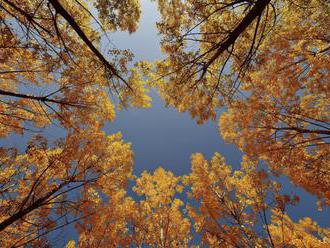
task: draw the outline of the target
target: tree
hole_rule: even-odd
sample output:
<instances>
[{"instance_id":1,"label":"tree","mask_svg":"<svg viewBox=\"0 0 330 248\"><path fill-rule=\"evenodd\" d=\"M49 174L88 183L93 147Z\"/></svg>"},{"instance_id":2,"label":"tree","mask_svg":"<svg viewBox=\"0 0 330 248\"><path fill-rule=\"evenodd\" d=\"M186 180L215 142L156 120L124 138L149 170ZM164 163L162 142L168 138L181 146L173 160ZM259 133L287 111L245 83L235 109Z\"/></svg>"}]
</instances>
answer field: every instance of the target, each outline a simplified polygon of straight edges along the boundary
<instances>
[{"instance_id":1,"label":"tree","mask_svg":"<svg viewBox=\"0 0 330 248\"><path fill-rule=\"evenodd\" d=\"M54 148L48 147L44 138L38 138L29 144L25 154L20 155L14 150L1 149L1 172L0 191L1 199L0 226L1 237L0 244L5 247L18 247L26 244L39 245L48 233L78 220L88 217L93 214L93 192L100 192L109 197L117 190L126 186L132 170L132 154L129 144L122 142L120 133L106 137L103 132L95 131L82 131L78 133L70 133L63 142Z\"/></svg>"},{"instance_id":2,"label":"tree","mask_svg":"<svg viewBox=\"0 0 330 248\"><path fill-rule=\"evenodd\" d=\"M126 196L124 191L118 192L115 198L111 199L106 204L101 203L97 211L99 213L89 221L83 220L86 222L81 227L80 237L78 244L79 247L97 247L102 246L107 247L112 245L128 247L131 246L142 247L146 246L155 247L187 247L191 238L190 233L190 222L184 215L181 209L183 205L182 201L175 197L176 193L181 193L183 187L179 184L180 178L174 176L172 172L167 172L162 167L155 169L154 174L143 172L140 178L136 179L133 189L138 195L145 198L139 201L135 201L131 198Z\"/></svg>"},{"instance_id":3,"label":"tree","mask_svg":"<svg viewBox=\"0 0 330 248\"><path fill-rule=\"evenodd\" d=\"M2 246L38 245L47 242L46 234L93 214L91 210L94 203L90 198L94 191L106 194L110 197L114 189L119 190L126 187L126 182L131 173L132 153L128 144L123 143L120 134L105 136L101 129L105 122L115 118L114 103L110 100L109 93L116 93L122 106L132 105L145 107L149 105L149 99L145 94L144 84L136 69L129 69L133 54L128 50L121 51L113 47L105 54L101 45L102 38L110 42L107 32L118 30L133 32L137 29L140 12L139 2L134 0L120 1L62 1L55 0L39 1L33 0L29 1L3 0L0 4L0 84L0 137L5 137L14 132L34 131L47 125L58 124L65 128L67 137L51 146L47 146L47 140L40 135L30 142L25 153L12 149L1 148L1 190L0 241Z\"/></svg>"},{"instance_id":4,"label":"tree","mask_svg":"<svg viewBox=\"0 0 330 248\"><path fill-rule=\"evenodd\" d=\"M163 38L162 47L168 57L164 60L156 63L156 73L152 75L153 85L158 88L168 105L174 106L180 111L188 111L201 123L210 118L215 119L218 110L225 105L226 113L222 115L219 124L222 136L229 142L236 143L246 154L265 160L276 173L286 173L293 182L315 195L325 204L329 204L329 140L330 136L329 113L329 36L327 27L330 22L329 15L330 7L329 2L320 0L308 1L181 1L158 1L162 17L158 26Z\"/></svg>"},{"instance_id":5,"label":"tree","mask_svg":"<svg viewBox=\"0 0 330 248\"><path fill-rule=\"evenodd\" d=\"M329 112L329 64L330 39L328 30L330 2L319 0L223 0L158 0L161 17L158 28L162 38L161 47L168 57L152 64L141 62L132 67L133 55L129 50L120 50L113 46L107 51L103 46L105 41L110 43L109 32L119 30L133 32L137 29L140 10L139 0L110 1L106 0L32 0L26 1L0 0L0 138L6 137L14 132L35 131L53 123L65 127L66 137L51 144L41 135L35 136L28 144L24 152L12 147L0 147L0 245L4 247L47 247L52 245L49 234L74 223L80 239L69 241L66 247L150 246L155 247L192 247L192 234L199 233L202 239L201 244L216 247L328 247L330 242L330 230L320 227L310 218L292 220L286 213L287 205L295 205L299 199L295 196L282 195L280 184L272 180L270 175L259 167L258 161L265 161L275 175L284 173L297 185L318 196L321 205L330 203L329 141L330 137ZM145 85L157 88L166 103L182 111L188 111L201 123L209 119L215 119L219 108L226 107L219 120L220 132L226 141L234 143L245 153L240 170L233 171L220 154L216 154L209 162L200 153L192 156L191 173L183 177L178 177L160 167L152 174L145 172L138 178L132 176L133 154L129 144L123 141L120 133L107 136L102 130L105 123L115 118L115 106L149 107L150 102ZM129 196L129 180L134 178L136 197ZM190 201L182 194L185 185ZM115 94L119 100L110 100L111 94ZM144 75L150 76L149 81L145 80Z\"/></svg>"},{"instance_id":6,"label":"tree","mask_svg":"<svg viewBox=\"0 0 330 248\"><path fill-rule=\"evenodd\" d=\"M146 199L140 201L137 207L138 214L133 226L134 230L133 234L137 239L136 243L140 248L144 244L154 247L187 247L191 238L190 233L190 222L184 215L181 209L184 204L180 199L176 198L176 193L182 193L183 187L180 183L180 177L174 176L172 172L163 170L165 169L160 167L155 170L153 175L146 172L142 173L141 177L136 180L136 186L132 189L138 194Z\"/></svg>"},{"instance_id":7,"label":"tree","mask_svg":"<svg viewBox=\"0 0 330 248\"><path fill-rule=\"evenodd\" d=\"M308 218L301 220L295 224L285 213L286 205L297 203L298 197L279 194L280 184L270 179L265 171L257 169L257 163L246 156L243 159L240 170L233 172L230 166L226 165L224 158L217 152L209 163L201 154L192 154L191 173L185 179L186 184L191 188L190 197L198 202L197 206L192 206L187 209L190 216L194 221L195 230L202 235L202 241L206 244L212 247L298 247L326 247L329 243L329 230L320 228L315 222ZM271 214L272 219L268 218Z\"/></svg>"},{"instance_id":8,"label":"tree","mask_svg":"<svg viewBox=\"0 0 330 248\"><path fill-rule=\"evenodd\" d=\"M216 109L223 106L234 94L242 77L246 73L255 54L272 28L275 21L278 9L282 7L282 3L277 4L267 0L249 1L234 0L226 1L201 1L159 0L159 8L162 18L158 25L159 31L163 38L161 44L163 51L169 56L164 60L156 63L156 74L155 79L160 83L156 84L167 103L176 107L180 111L188 111L201 123L210 118L215 119L216 115Z\"/></svg>"},{"instance_id":9,"label":"tree","mask_svg":"<svg viewBox=\"0 0 330 248\"><path fill-rule=\"evenodd\" d=\"M221 116L219 124L221 134L229 142L233 142L251 156L257 156L266 161L275 172L287 174L294 183L304 188L311 193L317 195L324 204L329 204L330 190L329 171L330 156L329 143L330 139L329 84L329 38L326 30L322 27L321 23L330 23L329 16L323 13L330 11L330 5L320 1L311 1L304 7L283 9L284 15L281 19L284 26L277 28L271 40L267 39L256 57L257 63L251 66L251 71L245 76L242 88L246 95L231 102L226 113Z\"/></svg>"},{"instance_id":10,"label":"tree","mask_svg":"<svg viewBox=\"0 0 330 248\"><path fill-rule=\"evenodd\" d=\"M302 246L307 247L327 247L330 242L329 237L330 234L329 229L320 228L311 218L307 217L303 219L298 221L298 223L293 222L288 215L280 213L273 211L272 218L272 223L269 227L271 233L274 238L274 246L277 247L289 246L296 247Z\"/></svg>"},{"instance_id":11,"label":"tree","mask_svg":"<svg viewBox=\"0 0 330 248\"><path fill-rule=\"evenodd\" d=\"M55 0L39 1L33 0L24 2L12 0L2 0L0 4L0 52L1 56L0 77L2 86L0 92L0 135L5 136L12 131L21 132L32 128L26 125L30 123L37 127L42 127L58 120L65 128L80 128L87 125L102 125L105 121L114 119L114 107L108 95L108 91L116 92L123 103L128 104L136 99L144 106L148 105L149 98L144 95L143 84L136 72L128 70L128 65L132 58L132 53L127 50L121 51L114 47L109 52L111 60L101 52L100 43L103 35L108 36L107 32L119 29L132 32L136 30L140 14L139 2L134 0L120 1L92 1L93 7L85 1L61 1ZM94 16L94 12L98 13L98 17ZM97 27L91 23L96 22Z\"/></svg>"},{"instance_id":12,"label":"tree","mask_svg":"<svg viewBox=\"0 0 330 248\"><path fill-rule=\"evenodd\" d=\"M277 182L272 180L264 170L258 168L258 162L244 155L240 170L233 171L225 162L222 156L216 153L210 161L205 160L202 154L192 154L191 173L182 178L184 185L179 184L181 179L160 167L152 174L145 172L136 180L133 189L142 199L134 200L126 194L124 190L119 190L104 202L99 195L95 193L93 210L96 214L83 220L78 223L79 236L78 247L110 247L115 246L128 247L132 246L141 247L147 246L154 247L193 247L191 234L198 233L202 236L199 245L215 247L327 247L330 242L330 230L319 226L312 219L307 217L295 222L286 214L288 205L294 205L300 200L296 195L291 196L280 193L281 185ZM183 186L186 186L188 197L184 201L189 204L182 210L183 202L176 197L183 192ZM194 223L192 233L190 229L190 222ZM68 245L73 244L71 240Z\"/></svg>"},{"instance_id":13,"label":"tree","mask_svg":"<svg viewBox=\"0 0 330 248\"><path fill-rule=\"evenodd\" d=\"M119 246L124 247L128 247L132 242L132 237L130 236L131 230L129 224L132 219L136 214L136 203L132 198L128 197L126 191L122 189L114 191L103 200L100 195L96 191L94 203L92 209L94 213L90 218L86 218L80 221L76 224L76 228L79 234L79 238L77 242L77 247L115 247Z\"/></svg>"}]
</instances>

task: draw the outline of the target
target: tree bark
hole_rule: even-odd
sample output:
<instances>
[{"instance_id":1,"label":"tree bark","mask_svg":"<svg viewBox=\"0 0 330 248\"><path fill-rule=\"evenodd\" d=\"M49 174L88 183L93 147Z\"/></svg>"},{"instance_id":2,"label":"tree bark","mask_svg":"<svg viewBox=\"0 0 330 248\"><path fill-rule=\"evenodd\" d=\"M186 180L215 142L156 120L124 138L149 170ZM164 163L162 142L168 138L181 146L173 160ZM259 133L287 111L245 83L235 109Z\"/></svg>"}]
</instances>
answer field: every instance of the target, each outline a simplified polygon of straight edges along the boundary
<instances>
[{"instance_id":1,"label":"tree bark","mask_svg":"<svg viewBox=\"0 0 330 248\"><path fill-rule=\"evenodd\" d=\"M226 40L221 42L216 45L216 49L217 49L213 56L209 59L204 68L201 78L205 75L207 68L225 51L232 45L236 42L237 39L246 29L258 16L262 15L263 12L266 7L270 2L272 0L257 0L251 10L248 13L242 20L238 25L229 35L226 39Z\"/></svg>"}]
</instances>

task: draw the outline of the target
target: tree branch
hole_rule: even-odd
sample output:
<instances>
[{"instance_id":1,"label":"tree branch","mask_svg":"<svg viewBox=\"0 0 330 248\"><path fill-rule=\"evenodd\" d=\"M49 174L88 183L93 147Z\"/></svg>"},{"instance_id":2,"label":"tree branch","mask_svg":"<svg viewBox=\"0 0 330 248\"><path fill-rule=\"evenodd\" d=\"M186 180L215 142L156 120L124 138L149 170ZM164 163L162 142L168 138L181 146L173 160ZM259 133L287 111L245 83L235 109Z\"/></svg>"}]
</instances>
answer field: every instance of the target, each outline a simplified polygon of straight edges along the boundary
<instances>
[{"instance_id":1,"label":"tree branch","mask_svg":"<svg viewBox=\"0 0 330 248\"><path fill-rule=\"evenodd\" d=\"M93 44L71 15L67 12L59 2L58 0L49 0L49 1L56 11L56 12L62 16L75 31L77 34L89 48L95 55L105 66L107 68L111 71L111 73L123 82L131 89L131 88L127 82L117 71L112 64L110 64L107 60L101 53Z\"/></svg>"},{"instance_id":2,"label":"tree branch","mask_svg":"<svg viewBox=\"0 0 330 248\"><path fill-rule=\"evenodd\" d=\"M208 67L225 51L236 42L237 39L257 17L262 15L263 12L266 7L270 2L270 0L257 0L252 8L248 13L242 20L238 25L229 35L225 40L219 43L218 43L214 49L217 49L213 56L208 60L203 69L202 75L201 75L200 79L202 79L207 71Z\"/></svg>"}]
</instances>

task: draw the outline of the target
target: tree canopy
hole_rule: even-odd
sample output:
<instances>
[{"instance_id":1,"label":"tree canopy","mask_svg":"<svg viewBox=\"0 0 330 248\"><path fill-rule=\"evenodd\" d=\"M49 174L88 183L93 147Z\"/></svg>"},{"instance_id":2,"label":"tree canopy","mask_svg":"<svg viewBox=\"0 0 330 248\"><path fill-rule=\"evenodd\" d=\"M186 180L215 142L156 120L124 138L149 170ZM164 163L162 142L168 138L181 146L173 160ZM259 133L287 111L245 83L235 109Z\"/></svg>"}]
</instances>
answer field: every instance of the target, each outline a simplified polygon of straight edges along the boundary
<instances>
[{"instance_id":1,"label":"tree canopy","mask_svg":"<svg viewBox=\"0 0 330 248\"><path fill-rule=\"evenodd\" d=\"M111 33L119 31L133 33L138 29L142 4L137 0L72 0L0 0L0 138L5 142L14 134L25 135L32 132L32 137L23 150L9 144L0 148L0 247L52 247L54 232L69 227L76 233L65 247L214 247L330 247L330 228L319 226L310 216L296 221L287 212L287 207L299 204L299 196L284 194L278 176L287 176L292 184L317 197L320 211L330 205L330 2L322 0L155 0L161 17L157 25L165 58L151 62L139 61L129 49L118 49L110 40ZM244 154L238 170L234 170L225 160L226 154L215 153L209 161L200 153L191 154L190 174L177 176L160 166L154 172L144 171L139 177L133 173L134 153L131 144L123 140L121 133L106 134L104 126L115 119L117 109L134 107L147 108L151 106L151 97L147 94L150 89L156 90L168 106L174 107L180 112L188 112L200 125L210 119L219 123L219 133L225 141L235 144ZM43 132L46 127L53 128L57 126L64 130L65 136L50 141Z\"/></svg>"},{"instance_id":2,"label":"tree canopy","mask_svg":"<svg viewBox=\"0 0 330 248\"><path fill-rule=\"evenodd\" d=\"M330 42L328 29L330 6L327 1L260 1L158 1L162 18L158 26L162 39L162 48L168 56L165 60L155 63L155 71L150 77L157 79L155 84L168 105L174 106L180 111L188 111L201 123L210 118L215 119L217 112L223 106L227 107L225 113L221 114L219 125L220 133L225 140L236 144L243 152L266 161L275 172L284 173L290 177L293 182L319 197L320 201L329 203L330 190L329 173L329 141L330 135L329 114L329 60ZM177 18L172 18L174 12L178 14Z\"/></svg>"}]
</instances>

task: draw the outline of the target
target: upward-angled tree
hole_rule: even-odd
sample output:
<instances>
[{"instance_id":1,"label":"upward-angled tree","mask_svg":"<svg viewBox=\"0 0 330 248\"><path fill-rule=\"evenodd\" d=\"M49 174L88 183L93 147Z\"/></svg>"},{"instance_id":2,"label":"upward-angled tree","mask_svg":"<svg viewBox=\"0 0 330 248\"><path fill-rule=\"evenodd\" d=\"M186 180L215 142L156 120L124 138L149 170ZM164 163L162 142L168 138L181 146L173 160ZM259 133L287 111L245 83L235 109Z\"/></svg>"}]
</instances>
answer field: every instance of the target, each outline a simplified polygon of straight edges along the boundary
<instances>
[{"instance_id":1,"label":"upward-angled tree","mask_svg":"<svg viewBox=\"0 0 330 248\"><path fill-rule=\"evenodd\" d=\"M191 173L185 178L186 184L191 188L190 196L199 203L188 208L188 212L194 222L195 230L202 235L202 242L211 247L327 247L330 241L329 230L321 228L309 218L304 218L297 223L293 222L286 213L286 209L287 205L297 203L298 197L279 194L280 184L270 179L265 171L257 169L257 163L245 156L241 164L241 169L236 171L232 171L231 167L226 164L223 157L219 154L215 154L210 161L205 160L201 154L193 154L191 164Z\"/></svg>"},{"instance_id":2,"label":"upward-angled tree","mask_svg":"<svg viewBox=\"0 0 330 248\"><path fill-rule=\"evenodd\" d=\"M143 172L140 178L136 178L134 190L142 199L134 200L126 195L124 190L117 191L104 201L101 200L101 195L94 191L92 200L96 203L91 207L96 214L89 218L85 218L78 222L79 238L77 242L72 241L68 242L68 247L74 247L75 243L79 247L176 247L194 247L194 244L213 247L328 247L330 242L330 230L319 226L311 218L307 217L294 222L287 214L288 205L294 205L299 201L299 197L281 194L281 185L269 177L268 173L258 167L258 162L244 155L240 170L233 171L220 154L216 153L209 162L200 154L192 154L191 171L189 175L183 177L184 185L180 183L181 179L160 167L155 170L153 174ZM181 197L183 185L187 188L188 198ZM192 234L199 234L201 238L192 239ZM183 198L188 205L184 204L179 198ZM192 232L190 223L194 223Z\"/></svg>"},{"instance_id":3,"label":"upward-angled tree","mask_svg":"<svg viewBox=\"0 0 330 248\"><path fill-rule=\"evenodd\" d=\"M93 214L94 192L100 192L111 198L114 192L126 187L127 181L131 174L133 157L129 144L122 142L120 133L106 137L103 132L92 130L69 134L65 140L55 148L50 148L42 137L29 144L25 154L20 155L13 151L1 149L0 196L0 246L5 247L19 247L27 245L44 246L43 242L47 241L46 234L70 224L80 219L86 218Z\"/></svg>"},{"instance_id":4,"label":"upward-angled tree","mask_svg":"<svg viewBox=\"0 0 330 248\"><path fill-rule=\"evenodd\" d=\"M276 174L285 173L297 185L318 196L321 204L330 204L329 141L330 137L329 66L330 39L328 28L330 21L330 2L321 0L195 0L158 0L161 17L158 27L162 38L161 47L168 56L165 60L155 62L153 72L147 63L131 68L133 54L128 50L120 50L113 46L106 50L104 44L111 44L109 32L119 30L133 32L137 29L140 10L139 1L81 0L0 0L0 138L6 137L15 132L23 134L24 130L35 130L51 124L59 124L66 129L66 137L50 145L42 135L37 136L28 143L24 152L13 148L0 147L0 247L47 247L52 245L51 233L73 223L80 238L68 243L66 247L130 247L188 247L192 245L191 222L202 238L202 243L214 247L329 247L329 230L320 227L309 218L294 222L286 213L286 205L296 203L299 199L280 194L280 185L270 179L268 173L258 169L258 160L264 160ZM246 154L239 170L233 172L218 153L208 162L199 153L192 156L192 172L184 180L193 202L189 208L178 196L182 191L181 178L159 167L152 175L145 171L136 181L133 188L139 199L126 196L128 182L131 178L133 154L128 143L124 143L120 134L106 136L102 129L106 121L115 119L114 103L109 96L115 93L120 106L149 106L150 99L146 94L140 71L152 77L151 86L155 86L168 105L172 105L180 111L188 111L201 123L210 118L215 119L219 107L227 107L220 118L220 132L226 141L235 143Z\"/></svg>"},{"instance_id":5,"label":"upward-angled tree","mask_svg":"<svg viewBox=\"0 0 330 248\"><path fill-rule=\"evenodd\" d=\"M246 74L242 83L243 96L231 102L228 110L220 119L219 125L221 133L226 140L237 144L243 151L266 160L275 171L288 174L294 183L317 195L320 199L324 199L324 203L329 204L330 194L330 170L329 166L330 160L330 100L329 68L330 54L330 38L329 33L324 25L330 23L329 13L330 9L330 4L323 1L306 1L298 6L284 9L283 16L279 17L283 24L275 29L272 39L265 40L256 57L256 62L251 65L249 73Z\"/></svg>"},{"instance_id":6,"label":"upward-angled tree","mask_svg":"<svg viewBox=\"0 0 330 248\"><path fill-rule=\"evenodd\" d=\"M88 125L100 125L106 120L112 120L114 116L113 105L107 93L110 91L117 94L124 104L138 99L141 105L148 103L139 98L143 93L141 81L134 70L129 73L128 64L133 55L127 50L120 51L114 47L105 52L100 43L103 37L108 37L107 32L119 29L134 32L137 27L140 14L139 2L134 0L120 1L83 1L33 0L29 1L1 0L0 5L0 61L0 81L1 85L0 96L0 135L4 136L12 131L21 132L25 129L29 129L28 122L32 122L36 127L42 127L58 119L66 128Z\"/></svg>"},{"instance_id":7,"label":"upward-angled tree","mask_svg":"<svg viewBox=\"0 0 330 248\"><path fill-rule=\"evenodd\" d=\"M166 171L159 166L152 175L145 171L140 177L136 179L133 189L143 200L135 201L131 198L126 196L124 191L117 192L114 198L109 198L107 202L100 202L96 208L97 213L90 219L85 219L79 227L80 235L78 245L80 247L111 247L116 246L128 247L132 246L137 247L159 247L163 248L172 247L188 247L191 238L190 233L190 223L187 217L184 216L182 209L184 203L175 196L182 191L183 187L180 183L180 178L174 176L172 172Z\"/></svg>"},{"instance_id":8,"label":"upward-angled tree","mask_svg":"<svg viewBox=\"0 0 330 248\"><path fill-rule=\"evenodd\" d=\"M156 74L152 75L155 82L167 104L175 106L180 111L188 111L200 122L216 117L216 112L222 105L228 107L228 111L221 117L220 126L221 133L228 142L234 142L245 152L252 156L258 156L268 162L274 171L288 174L293 182L328 202L330 194L329 169L329 141L330 136L329 101L329 69L330 39L328 30L330 6L329 1L288 1L284 0L270 1L176 1L158 1L162 18L158 26L163 38L162 47L168 57L164 60L156 63Z\"/></svg>"},{"instance_id":9,"label":"upward-angled tree","mask_svg":"<svg viewBox=\"0 0 330 248\"><path fill-rule=\"evenodd\" d=\"M161 47L168 56L165 60L156 63L157 73L156 79L165 79L157 85L168 104L175 106L181 111L188 111L202 123L207 119L216 117L215 109L224 105L222 104L232 97L238 87L239 81L249 68L249 64L253 61L254 55L265 39L269 37L274 25L279 9L286 1L272 1L268 0L248 1L243 0L215 1L202 1L158 0L159 8L162 18L158 24L158 28L162 37Z\"/></svg>"},{"instance_id":10,"label":"upward-angled tree","mask_svg":"<svg viewBox=\"0 0 330 248\"><path fill-rule=\"evenodd\" d=\"M47 246L47 234L93 214L94 192L99 192L111 198L114 192L124 189L132 168L132 153L129 145L122 142L120 134L106 136L100 129L106 121L113 120L115 116L114 105L109 96L109 92L117 95L122 105L147 106L149 99L144 93L143 83L135 69L127 69L134 55L128 50L120 51L113 46L107 52L101 44L109 43L108 33L117 30L133 32L137 29L140 12L139 1L92 1L34 0L28 1L0 0L0 137L5 137L14 132L22 133L26 130L36 129L51 124L61 124L66 130L67 138L48 147L47 140L40 135L28 144L25 152L12 149L1 148L0 161L0 246L11 247L31 245L36 246Z\"/></svg>"},{"instance_id":11,"label":"upward-angled tree","mask_svg":"<svg viewBox=\"0 0 330 248\"><path fill-rule=\"evenodd\" d=\"M144 198L137 204L137 214L133 220L134 233L133 233L134 243L140 247L147 245L154 247L160 247L164 248L169 247L188 247L191 239L190 230L190 221L186 218L182 212L182 208L184 205L183 201L177 198L176 194L182 193L183 187L180 182L181 181L180 177L176 177L172 172L163 170L165 169L159 167L151 174L147 172L143 172L140 178L136 179L136 185L133 189L136 193Z\"/></svg>"}]
</instances>

